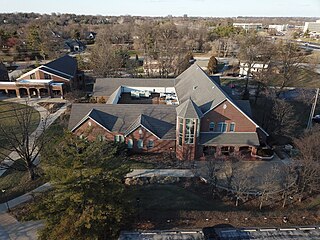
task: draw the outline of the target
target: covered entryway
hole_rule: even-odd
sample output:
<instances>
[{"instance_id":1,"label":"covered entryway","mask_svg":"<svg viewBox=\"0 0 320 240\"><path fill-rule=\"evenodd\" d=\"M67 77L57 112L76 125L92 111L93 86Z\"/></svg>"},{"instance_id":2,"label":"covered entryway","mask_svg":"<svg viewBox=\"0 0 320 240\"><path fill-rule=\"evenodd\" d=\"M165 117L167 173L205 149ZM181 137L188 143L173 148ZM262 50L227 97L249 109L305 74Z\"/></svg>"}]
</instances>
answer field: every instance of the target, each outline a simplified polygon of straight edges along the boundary
<instances>
[{"instance_id":1,"label":"covered entryway","mask_svg":"<svg viewBox=\"0 0 320 240\"><path fill-rule=\"evenodd\" d=\"M19 93L20 97L29 97L29 93L27 88L19 88Z\"/></svg>"},{"instance_id":2,"label":"covered entryway","mask_svg":"<svg viewBox=\"0 0 320 240\"><path fill-rule=\"evenodd\" d=\"M40 88L39 90L40 94L40 97L50 97L50 94L48 89L44 88Z\"/></svg>"}]
</instances>

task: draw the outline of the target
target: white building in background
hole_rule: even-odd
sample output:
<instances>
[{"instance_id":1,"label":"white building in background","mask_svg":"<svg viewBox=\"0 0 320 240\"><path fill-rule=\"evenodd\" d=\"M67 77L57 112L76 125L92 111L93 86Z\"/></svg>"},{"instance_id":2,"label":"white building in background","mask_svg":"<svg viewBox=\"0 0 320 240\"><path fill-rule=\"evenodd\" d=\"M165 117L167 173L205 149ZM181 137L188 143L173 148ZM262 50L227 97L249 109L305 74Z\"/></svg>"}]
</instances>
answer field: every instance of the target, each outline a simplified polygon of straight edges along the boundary
<instances>
[{"instance_id":1,"label":"white building in background","mask_svg":"<svg viewBox=\"0 0 320 240\"><path fill-rule=\"evenodd\" d=\"M309 31L310 34L315 35L320 35L320 20L315 21L317 22L305 22L304 28L303 31L305 32Z\"/></svg>"},{"instance_id":2,"label":"white building in background","mask_svg":"<svg viewBox=\"0 0 320 240\"><path fill-rule=\"evenodd\" d=\"M287 31L289 26L290 25L286 24L284 25L269 25L269 29L274 29L278 32L280 32Z\"/></svg>"},{"instance_id":3,"label":"white building in background","mask_svg":"<svg viewBox=\"0 0 320 240\"><path fill-rule=\"evenodd\" d=\"M263 29L262 23L233 23L233 26L236 27L240 27L246 30L262 30L262 27Z\"/></svg>"},{"instance_id":4,"label":"white building in background","mask_svg":"<svg viewBox=\"0 0 320 240\"><path fill-rule=\"evenodd\" d=\"M252 73L260 72L268 69L268 64L258 63L253 63L253 65L251 67L249 78L250 77L252 76ZM249 66L247 63L241 62L240 61L240 66L239 75L242 76L248 76Z\"/></svg>"}]
</instances>

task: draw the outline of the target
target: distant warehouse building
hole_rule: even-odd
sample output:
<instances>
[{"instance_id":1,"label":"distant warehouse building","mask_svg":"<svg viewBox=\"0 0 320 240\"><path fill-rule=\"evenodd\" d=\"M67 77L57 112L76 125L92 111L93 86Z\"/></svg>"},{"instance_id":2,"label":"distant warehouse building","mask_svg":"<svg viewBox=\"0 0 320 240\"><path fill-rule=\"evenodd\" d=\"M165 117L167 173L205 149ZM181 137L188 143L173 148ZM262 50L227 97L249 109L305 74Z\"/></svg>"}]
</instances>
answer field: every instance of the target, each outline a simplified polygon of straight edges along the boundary
<instances>
[{"instance_id":1,"label":"distant warehouse building","mask_svg":"<svg viewBox=\"0 0 320 240\"><path fill-rule=\"evenodd\" d=\"M234 28L235 27L239 27L242 28L246 30L256 30L258 31L263 29L262 23L233 23Z\"/></svg>"},{"instance_id":2,"label":"distant warehouse building","mask_svg":"<svg viewBox=\"0 0 320 240\"><path fill-rule=\"evenodd\" d=\"M269 25L268 29L269 28L270 29L274 29L278 32L280 32L287 31L289 26L290 25L286 24L284 25Z\"/></svg>"},{"instance_id":3,"label":"distant warehouse building","mask_svg":"<svg viewBox=\"0 0 320 240\"><path fill-rule=\"evenodd\" d=\"M305 25L303 30L305 34L305 32L307 32L311 33L309 34L315 36L320 36L320 20L315 21L317 22L305 22Z\"/></svg>"}]
</instances>

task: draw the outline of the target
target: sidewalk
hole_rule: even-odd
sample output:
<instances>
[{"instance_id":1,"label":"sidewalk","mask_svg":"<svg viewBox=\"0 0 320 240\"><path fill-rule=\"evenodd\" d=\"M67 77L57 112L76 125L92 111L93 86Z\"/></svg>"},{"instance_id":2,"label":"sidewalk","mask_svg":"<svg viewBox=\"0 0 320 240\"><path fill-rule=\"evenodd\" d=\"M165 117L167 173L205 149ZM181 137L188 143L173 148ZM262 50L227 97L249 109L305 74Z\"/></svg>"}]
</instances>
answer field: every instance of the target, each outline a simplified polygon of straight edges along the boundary
<instances>
[{"instance_id":1,"label":"sidewalk","mask_svg":"<svg viewBox=\"0 0 320 240\"><path fill-rule=\"evenodd\" d=\"M44 99L30 99L28 103L29 106L31 106L40 113L40 121L38 126L34 132L30 135L30 145L32 145L36 137L40 135L42 132L43 125L42 124L41 119L47 119L46 127L49 127L59 116L65 112L70 103L66 102L65 101L66 104L59 109L59 110L52 114L49 113L45 108L38 105L37 103L43 100ZM9 166L13 164L12 158L14 160L18 160L20 157L18 153L14 151L15 152L11 152L9 156L12 159L5 159L3 162L6 166ZM26 103L25 99L15 98L13 99L7 99L3 101L7 101L12 102L24 104ZM0 166L0 176L1 176L6 172L7 168L5 167L1 168L1 164Z\"/></svg>"},{"instance_id":2,"label":"sidewalk","mask_svg":"<svg viewBox=\"0 0 320 240\"><path fill-rule=\"evenodd\" d=\"M51 188L51 183L45 183L45 184L37 188L30 192L11 200L6 203L0 204L0 239L8 240L6 239L15 240L37 240L37 232L43 225L43 221L35 221L19 222L11 215L7 211L7 207L12 208L23 203L32 199L33 193L37 193L45 191Z\"/></svg>"},{"instance_id":3,"label":"sidewalk","mask_svg":"<svg viewBox=\"0 0 320 240\"><path fill-rule=\"evenodd\" d=\"M158 176L165 177L169 176L174 177L184 177L191 178L195 176L191 169L187 169L134 169L134 170L126 175L126 178L130 178L149 177Z\"/></svg>"}]
</instances>

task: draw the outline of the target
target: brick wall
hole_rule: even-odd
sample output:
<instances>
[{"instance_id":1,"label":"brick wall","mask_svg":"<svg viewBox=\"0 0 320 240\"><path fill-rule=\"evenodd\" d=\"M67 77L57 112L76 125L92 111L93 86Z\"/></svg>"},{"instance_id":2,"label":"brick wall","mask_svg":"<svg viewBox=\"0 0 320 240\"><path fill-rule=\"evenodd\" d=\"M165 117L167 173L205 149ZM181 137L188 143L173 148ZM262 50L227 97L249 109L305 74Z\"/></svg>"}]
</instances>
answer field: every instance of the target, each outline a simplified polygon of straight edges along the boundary
<instances>
[{"instance_id":1,"label":"brick wall","mask_svg":"<svg viewBox=\"0 0 320 240\"><path fill-rule=\"evenodd\" d=\"M78 136L80 136L82 135L88 138L88 140L92 141L96 139L99 136L104 136L105 139L109 141L114 141L114 136L115 134L108 131L103 128L95 122L90 119L88 119L79 127L73 132Z\"/></svg>"},{"instance_id":2,"label":"brick wall","mask_svg":"<svg viewBox=\"0 0 320 240\"><path fill-rule=\"evenodd\" d=\"M126 144L130 138L133 140L133 146L132 150L136 152L148 152L153 153L168 152L172 151L172 154L175 150L175 140L163 140L159 139L155 136L143 128L139 128L133 132L125 138ZM108 141L114 141L114 136L119 134L124 135L121 133L116 133L107 131L98 124L90 119L88 119L79 127L73 132L80 137L82 135L86 137L91 141L95 140L98 136L102 136ZM154 148L147 148L149 139L154 141ZM138 148L138 142L139 138L143 140L143 149ZM142 134L138 131L141 129Z\"/></svg>"},{"instance_id":3,"label":"brick wall","mask_svg":"<svg viewBox=\"0 0 320 240\"><path fill-rule=\"evenodd\" d=\"M205 115L201 120L201 124L200 131L203 132L209 132L209 126L210 122L214 122L215 124L215 132L219 131L218 130L218 124L219 122L223 122L227 123L227 132L229 131L230 123L233 122L235 123L235 132L256 132L256 126L245 116L237 109L230 103L227 101L225 101ZM226 104L226 108L222 107Z\"/></svg>"},{"instance_id":4,"label":"brick wall","mask_svg":"<svg viewBox=\"0 0 320 240\"><path fill-rule=\"evenodd\" d=\"M145 128L141 127L139 127L134 131L125 139L127 143L128 139L132 139L133 141L133 146L132 150L136 152L150 152L154 153L167 152L169 153L170 151L174 152L175 150L175 139L171 140L163 140L159 139L151 133L146 130ZM138 148L138 142L139 138L143 140L143 148L141 149ZM153 148L148 148L148 142L149 140L153 140L154 146Z\"/></svg>"}]
</instances>

